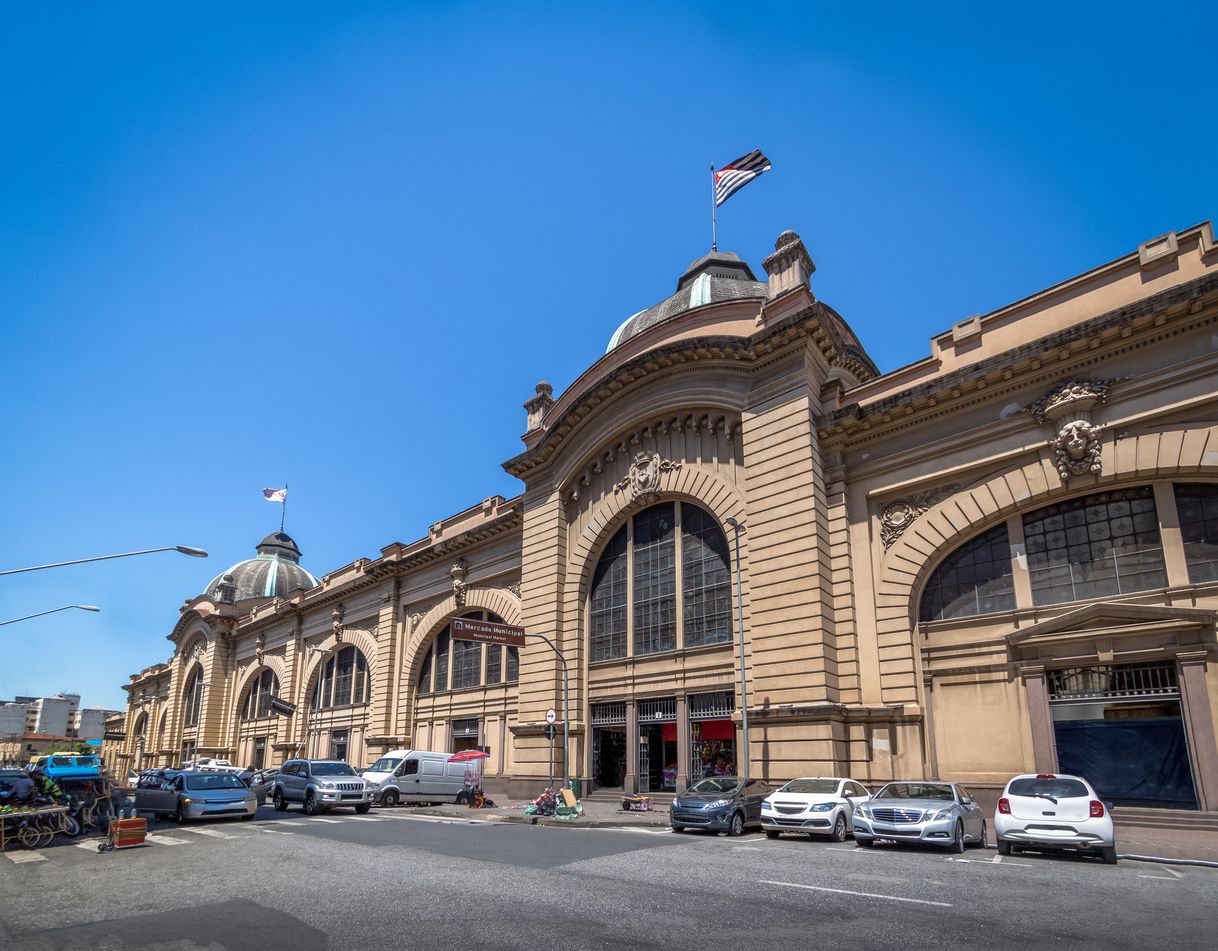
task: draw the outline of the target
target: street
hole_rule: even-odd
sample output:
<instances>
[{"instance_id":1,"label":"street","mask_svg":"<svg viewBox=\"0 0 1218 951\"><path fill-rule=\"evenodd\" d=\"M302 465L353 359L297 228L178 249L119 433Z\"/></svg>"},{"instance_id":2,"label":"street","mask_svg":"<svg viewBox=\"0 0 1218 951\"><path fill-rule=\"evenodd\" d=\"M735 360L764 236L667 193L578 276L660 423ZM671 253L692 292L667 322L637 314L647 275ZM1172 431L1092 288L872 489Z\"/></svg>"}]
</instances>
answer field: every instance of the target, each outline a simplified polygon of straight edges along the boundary
<instances>
[{"instance_id":1,"label":"street","mask_svg":"<svg viewBox=\"0 0 1218 951\"><path fill-rule=\"evenodd\" d=\"M1113 868L1085 859L1017 855L1000 860L992 848L954 856L938 851L881 846L871 850L793 837L772 841L757 833L734 839L651 830L590 830L414 815L407 808L381 809L362 817L343 811L311 818L262 808L254 821L174 826L156 823L146 847L99 855L95 840L62 841L39 851L7 851L0 859L0 951L56 949L373 949L704 948L728 943L738 949L1023 948L1032 943L1072 948L1145 948L1154 943L1186 949L1208 946L1218 922L1218 870L1124 862Z\"/></svg>"}]
</instances>

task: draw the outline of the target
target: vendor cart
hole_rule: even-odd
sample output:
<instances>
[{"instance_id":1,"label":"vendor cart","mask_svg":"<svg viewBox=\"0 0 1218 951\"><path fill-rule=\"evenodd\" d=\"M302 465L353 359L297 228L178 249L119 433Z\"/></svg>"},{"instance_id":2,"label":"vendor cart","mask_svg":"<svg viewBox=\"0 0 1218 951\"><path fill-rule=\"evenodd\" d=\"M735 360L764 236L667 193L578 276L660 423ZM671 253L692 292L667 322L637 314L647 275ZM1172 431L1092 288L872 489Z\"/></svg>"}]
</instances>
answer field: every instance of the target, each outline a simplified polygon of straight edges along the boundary
<instances>
[{"instance_id":1,"label":"vendor cart","mask_svg":"<svg viewBox=\"0 0 1218 951\"><path fill-rule=\"evenodd\" d=\"M55 835L68 832L68 807L64 805L42 805L22 808L10 808L0 814L0 851L7 849L10 845L16 843L31 849L47 845Z\"/></svg>"}]
</instances>

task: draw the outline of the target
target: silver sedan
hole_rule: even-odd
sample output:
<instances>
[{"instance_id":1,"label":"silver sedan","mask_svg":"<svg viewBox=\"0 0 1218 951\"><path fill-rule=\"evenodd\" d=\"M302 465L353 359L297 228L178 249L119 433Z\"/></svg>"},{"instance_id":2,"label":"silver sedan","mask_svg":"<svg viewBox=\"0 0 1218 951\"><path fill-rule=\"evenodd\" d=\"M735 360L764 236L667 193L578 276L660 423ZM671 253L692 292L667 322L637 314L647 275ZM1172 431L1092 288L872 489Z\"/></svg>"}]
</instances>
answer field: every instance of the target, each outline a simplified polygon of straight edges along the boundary
<instances>
[{"instance_id":1,"label":"silver sedan","mask_svg":"<svg viewBox=\"0 0 1218 951\"><path fill-rule=\"evenodd\" d=\"M964 852L965 844L986 845L986 823L983 813L970 794L958 784L928 781L891 782L881 788L871 800L858 806L853 814L853 830L856 844L863 847L872 846L877 838L901 842L918 842L943 846L956 853Z\"/></svg>"},{"instance_id":2,"label":"silver sedan","mask_svg":"<svg viewBox=\"0 0 1218 951\"><path fill-rule=\"evenodd\" d=\"M170 816L180 823L194 819L239 817L245 820L253 820L258 805L256 795L236 775L229 773L186 771L174 776L158 788L136 790L136 806L138 810Z\"/></svg>"}]
</instances>

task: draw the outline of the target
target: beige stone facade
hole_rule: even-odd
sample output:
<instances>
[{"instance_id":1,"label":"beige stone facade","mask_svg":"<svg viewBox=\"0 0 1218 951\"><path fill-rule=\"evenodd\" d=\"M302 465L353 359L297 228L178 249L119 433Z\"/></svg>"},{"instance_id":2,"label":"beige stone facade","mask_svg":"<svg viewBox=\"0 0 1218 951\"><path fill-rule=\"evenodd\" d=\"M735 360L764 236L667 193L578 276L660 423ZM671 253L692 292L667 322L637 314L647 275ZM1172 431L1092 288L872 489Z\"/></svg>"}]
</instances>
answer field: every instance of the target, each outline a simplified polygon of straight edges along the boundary
<instances>
[{"instance_id":1,"label":"beige stone facade","mask_svg":"<svg viewBox=\"0 0 1218 951\"><path fill-rule=\"evenodd\" d=\"M928 358L880 375L843 318L812 293L813 264L798 235L783 233L760 281L733 255L711 255L692 265L672 298L623 324L609 351L556 400L545 383L528 402L523 451L504 465L524 486L516 499L493 498L432 526L426 539L387 547L284 597L226 600L218 587L187 603L170 635L173 657L130 678L125 763L169 765L192 752L272 765L291 755L341 755L361 767L392 748L487 748L489 785L534 792L549 772L546 709L562 710L562 671L543 634L563 652L570 673L570 771L587 785L657 790L682 786L710 769L743 767L740 650L746 675L750 773L771 782L809 774L844 774L872 784L893 777L943 776L984 788L1022 771L1114 766L1126 802L1218 809L1216 617L1218 592L1218 252L1209 223L1153 240L1132 254L934 337ZM531 636L519 653L449 640L450 619L469 614L522 626ZM287 717L267 711L264 693L297 706Z\"/></svg>"}]
</instances>

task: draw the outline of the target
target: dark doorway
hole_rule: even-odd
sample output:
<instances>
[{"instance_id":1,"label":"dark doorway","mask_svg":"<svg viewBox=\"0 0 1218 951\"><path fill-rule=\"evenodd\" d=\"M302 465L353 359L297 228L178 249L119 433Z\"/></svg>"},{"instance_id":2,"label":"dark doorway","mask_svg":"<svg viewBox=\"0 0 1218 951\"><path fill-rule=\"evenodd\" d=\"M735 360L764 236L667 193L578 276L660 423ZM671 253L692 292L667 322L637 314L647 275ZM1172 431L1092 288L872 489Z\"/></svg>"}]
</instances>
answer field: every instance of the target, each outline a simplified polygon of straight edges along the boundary
<instances>
[{"instance_id":1,"label":"dark doorway","mask_svg":"<svg viewBox=\"0 0 1218 951\"><path fill-rule=\"evenodd\" d=\"M675 723L665 723L640 726L640 791L659 792L676 790L677 770L677 740Z\"/></svg>"},{"instance_id":2,"label":"dark doorway","mask_svg":"<svg viewBox=\"0 0 1218 951\"><path fill-rule=\"evenodd\" d=\"M619 789L623 788L627 757L626 731L624 726L593 727L593 782L597 788L606 788Z\"/></svg>"}]
</instances>

